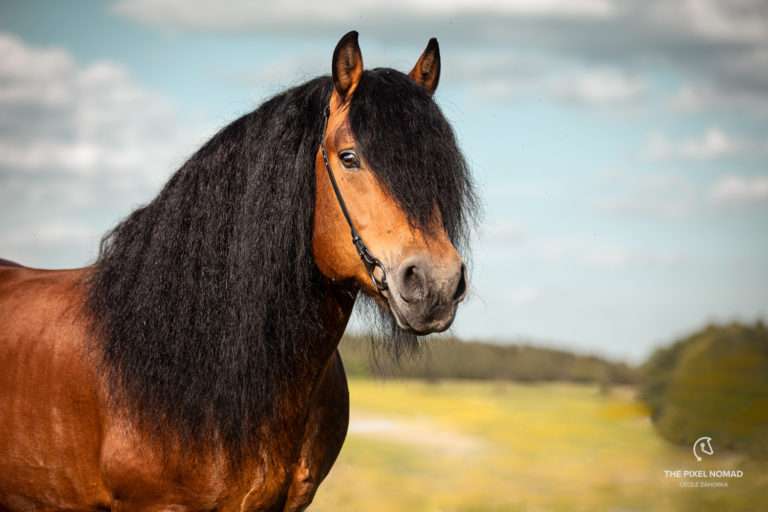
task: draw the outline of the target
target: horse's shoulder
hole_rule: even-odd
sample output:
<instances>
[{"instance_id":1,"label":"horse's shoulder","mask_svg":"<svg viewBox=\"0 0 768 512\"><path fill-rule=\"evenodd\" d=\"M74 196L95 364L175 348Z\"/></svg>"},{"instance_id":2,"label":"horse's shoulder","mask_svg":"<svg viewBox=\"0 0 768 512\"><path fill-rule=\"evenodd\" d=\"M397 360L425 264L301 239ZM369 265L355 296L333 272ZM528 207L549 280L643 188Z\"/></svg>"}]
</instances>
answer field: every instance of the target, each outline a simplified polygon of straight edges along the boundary
<instances>
[{"instance_id":1,"label":"horse's shoulder","mask_svg":"<svg viewBox=\"0 0 768 512\"><path fill-rule=\"evenodd\" d=\"M83 307L85 295L84 278L87 274L85 269L69 270L45 270L22 267L1 267L0 274L0 323L4 335L0 336L7 348L19 344L33 344L35 351L48 357L79 357L85 354L85 341L88 335L87 329L88 323L84 317L85 311Z\"/></svg>"},{"instance_id":2,"label":"horse's shoulder","mask_svg":"<svg viewBox=\"0 0 768 512\"><path fill-rule=\"evenodd\" d=\"M80 273L73 271L48 271L19 267L4 267L0 274L0 411L0 495L0 503L17 495L35 496L40 502L37 508L65 509L82 508L84 503L98 503L105 498L104 490L98 483L98 454L101 420L98 412L101 401L95 382L97 377L86 350L86 326L79 316L77 283ZM46 481L47 491L44 497L34 494L41 480Z\"/></svg>"},{"instance_id":3,"label":"horse's shoulder","mask_svg":"<svg viewBox=\"0 0 768 512\"><path fill-rule=\"evenodd\" d=\"M111 509L142 510L142 504L152 504L153 509L163 506L194 510L216 510L235 485L227 466L225 457L220 453L203 454L187 446L174 442L164 445L142 433L133 421L114 409L109 409L101 448L101 472L112 496Z\"/></svg>"},{"instance_id":4,"label":"horse's shoulder","mask_svg":"<svg viewBox=\"0 0 768 512\"><path fill-rule=\"evenodd\" d=\"M338 456L346 436L349 420L349 395L346 376L340 355L337 350L331 357L322 374L311 405L299 459L295 467L285 506L286 511L300 511L310 504L318 487L327 475Z\"/></svg>"}]
</instances>

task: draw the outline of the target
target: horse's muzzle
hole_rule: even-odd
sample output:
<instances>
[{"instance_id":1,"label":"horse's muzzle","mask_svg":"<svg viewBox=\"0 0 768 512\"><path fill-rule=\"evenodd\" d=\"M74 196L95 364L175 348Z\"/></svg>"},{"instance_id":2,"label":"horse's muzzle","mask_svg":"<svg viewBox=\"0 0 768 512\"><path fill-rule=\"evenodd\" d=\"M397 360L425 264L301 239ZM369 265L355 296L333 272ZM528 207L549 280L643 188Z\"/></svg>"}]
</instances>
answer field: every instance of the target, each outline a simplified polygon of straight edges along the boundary
<instances>
[{"instance_id":1,"label":"horse's muzzle","mask_svg":"<svg viewBox=\"0 0 768 512\"><path fill-rule=\"evenodd\" d=\"M454 319L458 305L467 293L466 270L465 265L458 258L442 265L435 265L428 255L417 255L407 258L392 272L387 297L393 316L400 327L420 335L443 331L449 328Z\"/></svg>"}]
</instances>

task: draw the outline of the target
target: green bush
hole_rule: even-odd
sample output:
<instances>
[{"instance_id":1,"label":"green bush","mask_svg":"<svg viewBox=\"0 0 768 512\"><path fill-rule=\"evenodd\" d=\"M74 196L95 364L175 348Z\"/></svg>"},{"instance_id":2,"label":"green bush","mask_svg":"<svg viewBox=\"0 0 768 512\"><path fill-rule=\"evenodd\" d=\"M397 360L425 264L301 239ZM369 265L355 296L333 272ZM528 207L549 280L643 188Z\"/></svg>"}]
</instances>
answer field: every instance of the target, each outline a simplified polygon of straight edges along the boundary
<instances>
[{"instance_id":1,"label":"green bush","mask_svg":"<svg viewBox=\"0 0 768 512\"><path fill-rule=\"evenodd\" d=\"M724 326L710 326L655 352L643 367L640 395L650 408L655 426L662 436L675 443L688 445L701 436L710 435L718 446L747 452L762 456L768 455L768 329L760 322L752 326L736 324Z\"/></svg>"}]
</instances>

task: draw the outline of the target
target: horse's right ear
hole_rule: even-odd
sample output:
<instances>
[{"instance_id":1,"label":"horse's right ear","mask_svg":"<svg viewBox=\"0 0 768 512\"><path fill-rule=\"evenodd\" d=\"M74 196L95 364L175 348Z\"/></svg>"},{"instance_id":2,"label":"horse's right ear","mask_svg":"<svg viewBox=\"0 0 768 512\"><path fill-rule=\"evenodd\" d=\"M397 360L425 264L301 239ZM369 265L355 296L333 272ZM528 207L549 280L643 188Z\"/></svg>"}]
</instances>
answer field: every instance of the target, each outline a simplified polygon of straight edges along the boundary
<instances>
[{"instance_id":1,"label":"horse's right ear","mask_svg":"<svg viewBox=\"0 0 768 512\"><path fill-rule=\"evenodd\" d=\"M439 46L436 38L431 38L426 48L409 74L412 79L426 90L430 96L434 94L439 82L441 66Z\"/></svg>"},{"instance_id":2,"label":"horse's right ear","mask_svg":"<svg viewBox=\"0 0 768 512\"><path fill-rule=\"evenodd\" d=\"M358 43L358 35L357 31L350 31L341 38L336 47L333 54L332 67L332 74L335 90L343 102L349 100L361 80L363 72L363 64L362 55Z\"/></svg>"}]
</instances>

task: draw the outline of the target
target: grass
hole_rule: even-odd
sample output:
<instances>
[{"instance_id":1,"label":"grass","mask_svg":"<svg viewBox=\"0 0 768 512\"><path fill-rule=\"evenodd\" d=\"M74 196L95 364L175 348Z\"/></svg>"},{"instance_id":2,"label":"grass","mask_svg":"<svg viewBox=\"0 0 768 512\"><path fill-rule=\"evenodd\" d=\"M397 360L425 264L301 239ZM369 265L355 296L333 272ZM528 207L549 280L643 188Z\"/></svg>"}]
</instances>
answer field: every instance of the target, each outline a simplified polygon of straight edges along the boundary
<instances>
[{"instance_id":1,"label":"grass","mask_svg":"<svg viewBox=\"0 0 768 512\"><path fill-rule=\"evenodd\" d=\"M741 511L768 510L768 465L720 450L714 438L715 455L697 463L689 449L670 445L654 432L645 409L628 389L617 389L602 395L595 386L566 384L526 385L492 382L446 381L434 384L418 381L350 380L352 419L349 435L337 463L317 494L311 511L453 511L457 512L546 511ZM744 478L728 481L729 488L681 488L678 480L665 478L664 469L743 469Z\"/></svg>"}]
</instances>

